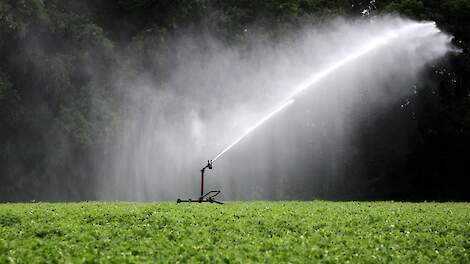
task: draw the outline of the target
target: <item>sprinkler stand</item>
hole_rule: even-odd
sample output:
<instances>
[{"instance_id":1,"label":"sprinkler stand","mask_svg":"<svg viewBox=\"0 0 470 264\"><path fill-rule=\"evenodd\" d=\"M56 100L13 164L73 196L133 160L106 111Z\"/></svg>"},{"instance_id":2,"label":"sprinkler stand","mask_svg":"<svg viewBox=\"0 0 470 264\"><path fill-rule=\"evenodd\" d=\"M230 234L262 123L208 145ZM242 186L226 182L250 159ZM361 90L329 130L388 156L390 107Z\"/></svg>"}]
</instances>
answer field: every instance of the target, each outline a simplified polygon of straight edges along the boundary
<instances>
[{"instance_id":1,"label":"sprinkler stand","mask_svg":"<svg viewBox=\"0 0 470 264\"><path fill-rule=\"evenodd\" d=\"M206 166L201 169L201 181L200 192L200 196L199 198L195 200L191 199L186 199L188 200L178 198L176 203L182 203L186 202L193 203L193 202L198 203L202 203L207 202L212 203L223 204L223 202L218 201L214 199L217 195L219 195L221 191L219 190L214 190L210 191L205 194L204 193L204 173L206 169L212 169L212 161L208 159L208 162Z\"/></svg>"}]
</instances>

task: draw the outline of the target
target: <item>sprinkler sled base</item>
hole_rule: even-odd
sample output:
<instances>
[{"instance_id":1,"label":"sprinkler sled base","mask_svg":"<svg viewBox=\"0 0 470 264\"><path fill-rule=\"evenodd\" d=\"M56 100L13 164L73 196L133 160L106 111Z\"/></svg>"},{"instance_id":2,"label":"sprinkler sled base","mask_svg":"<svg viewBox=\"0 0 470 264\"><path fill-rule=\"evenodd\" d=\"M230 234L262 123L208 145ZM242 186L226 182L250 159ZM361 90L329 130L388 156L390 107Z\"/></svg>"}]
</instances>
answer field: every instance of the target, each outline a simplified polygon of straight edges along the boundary
<instances>
[{"instance_id":1,"label":"sprinkler sled base","mask_svg":"<svg viewBox=\"0 0 470 264\"><path fill-rule=\"evenodd\" d=\"M210 191L205 194L204 193L204 173L206 169L212 169L212 160L208 160L208 162L206 166L201 169L201 181L200 192L200 196L199 198L194 200L192 199L186 199L188 200L182 199L177 198L177 203L185 203L183 202L192 203L202 203L206 202L211 203L223 204L225 203L215 200L214 198L222 192L220 190L216 190Z\"/></svg>"},{"instance_id":2,"label":"sprinkler sled base","mask_svg":"<svg viewBox=\"0 0 470 264\"><path fill-rule=\"evenodd\" d=\"M224 204L223 202L215 200L214 198L218 195L219 195L221 191L217 190L215 191L211 191L209 192L197 199L186 199L188 200L182 199L177 198L177 203L203 203L207 202L209 203Z\"/></svg>"}]
</instances>

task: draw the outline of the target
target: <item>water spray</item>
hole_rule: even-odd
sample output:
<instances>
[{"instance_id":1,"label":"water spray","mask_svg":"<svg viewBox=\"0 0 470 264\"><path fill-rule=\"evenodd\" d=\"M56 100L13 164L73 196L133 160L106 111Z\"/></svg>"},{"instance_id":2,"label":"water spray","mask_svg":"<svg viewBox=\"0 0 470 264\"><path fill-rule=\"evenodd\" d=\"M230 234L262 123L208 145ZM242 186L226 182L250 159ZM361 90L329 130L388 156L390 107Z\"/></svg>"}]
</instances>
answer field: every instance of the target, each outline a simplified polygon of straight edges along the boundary
<instances>
[{"instance_id":1,"label":"water spray","mask_svg":"<svg viewBox=\"0 0 470 264\"><path fill-rule=\"evenodd\" d=\"M439 32L434 22L430 22L426 23L419 23L403 27L397 30L390 31L378 37L374 38L358 49L354 52L333 64L323 70L312 75L293 89L293 90L280 105L248 129L239 137L219 153L211 160L209 160L206 166L201 169L201 187L200 196L197 200L188 199L186 200L178 199L176 203L187 202L196 202L200 203L205 202L223 204L223 203L214 199L222 191L216 190L204 194L204 175L205 169L212 169L214 162L229 150L235 146L252 132L275 115L293 103L295 97L306 89L311 87L337 70L345 65L362 57L371 52L388 44L401 35L413 30L419 30L425 34L435 34Z\"/></svg>"},{"instance_id":2,"label":"water spray","mask_svg":"<svg viewBox=\"0 0 470 264\"><path fill-rule=\"evenodd\" d=\"M220 194L221 190L213 190L208 192L204 195L204 174L206 169L213 169L213 163L222 155L251 133L253 131L279 112L294 102L295 100L291 99L286 102L277 107L277 108L264 117L253 126L246 130L244 134L238 138L231 144L223 150L213 159L208 161L206 166L201 169L201 176L200 197L194 200L192 199L177 199L177 203L188 202L195 202L200 203L207 202L212 203L223 204L222 202L215 200L215 197Z\"/></svg>"},{"instance_id":3,"label":"water spray","mask_svg":"<svg viewBox=\"0 0 470 264\"><path fill-rule=\"evenodd\" d=\"M229 145L212 159L213 163L214 162L221 156L229 150L247 136L253 131L264 123L268 120L273 116L294 102L294 101L295 100L291 99L286 102L283 103L274 110L264 117L254 125L246 130L243 134L232 143Z\"/></svg>"}]
</instances>

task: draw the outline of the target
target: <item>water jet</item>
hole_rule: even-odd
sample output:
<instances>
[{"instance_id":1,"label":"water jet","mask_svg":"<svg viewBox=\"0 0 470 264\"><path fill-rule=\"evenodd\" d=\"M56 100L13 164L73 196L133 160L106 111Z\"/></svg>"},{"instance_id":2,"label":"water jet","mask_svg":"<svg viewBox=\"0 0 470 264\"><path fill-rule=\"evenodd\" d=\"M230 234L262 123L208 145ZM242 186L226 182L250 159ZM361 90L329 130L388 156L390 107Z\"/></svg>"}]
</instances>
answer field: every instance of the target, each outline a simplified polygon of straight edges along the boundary
<instances>
[{"instance_id":1,"label":"water jet","mask_svg":"<svg viewBox=\"0 0 470 264\"><path fill-rule=\"evenodd\" d=\"M190 199L186 200L178 199L177 202L208 202L221 204L222 203L214 199L221 191L210 191L204 195L204 175L205 169L212 169L212 164L224 154L231 149L246 137L276 114L280 112L300 98L305 91L310 88L319 84L319 82L331 76L348 65L356 62L368 56L375 51L386 48L388 46L397 43L403 37L409 36L420 37L429 37L440 33L434 22L426 22L424 23L413 23L386 31L382 34L376 36L365 42L345 56L338 59L333 63L310 75L291 90L278 105L274 110L265 114L260 120L246 130L230 144L226 147L211 160L209 160L206 166L201 169L201 190L200 197L194 200Z\"/></svg>"}]
</instances>

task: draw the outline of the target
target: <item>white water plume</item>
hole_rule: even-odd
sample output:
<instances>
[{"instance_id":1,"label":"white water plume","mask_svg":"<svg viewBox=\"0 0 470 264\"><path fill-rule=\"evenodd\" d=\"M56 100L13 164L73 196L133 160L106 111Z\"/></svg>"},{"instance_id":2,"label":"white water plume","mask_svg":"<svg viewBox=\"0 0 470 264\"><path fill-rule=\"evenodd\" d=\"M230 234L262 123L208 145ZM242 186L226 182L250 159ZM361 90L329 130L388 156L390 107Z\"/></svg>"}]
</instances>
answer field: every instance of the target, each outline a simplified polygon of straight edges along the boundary
<instances>
[{"instance_id":1,"label":"white water plume","mask_svg":"<svg viewBox=\"0 0 470 264\"><path fill-rule=\"evenodd\" d=\"M265 116L259 121L254 125L246 130L243 134L232 143L223 150L212 159L213 163L214 162L221 156L230 149L247 136L253 131L279 112L294 102L295 101L291 99L286 102L283 103L273 111L268 114Z\"/></svg>"},{"instance_id":2,"label":"white water plume","mask_svg":"<svg viewBox=\"0 0 470 264\"><path fill-rule=\"evenodd\" d=\"M102 199L137 200L172 200L178 197L197 197L199 170L213 153L220 153L213 159L218 161L207 178L206 189L221 188L226 199L287 199L312 198L320 194L334 191L333 180L348 177L352 187L354 175L360 175L362 167L355 140L357 123L365 116L371 116L393 106L414 92L409 88L418 83L420 72L430 63L450 52L450 37L439 30L434 23L423 23L387 17L368 21L350 21L339 19L317 28L308 27L274 42L263 37L262 32L247 32L247 45L228 47L211 35L195 36L183 35L172 45L177 52L173 58L172 77L163 84L155 84L144 79L140 83L130 84L128 122L110 150L113 154L108 161L97 165L104 176L98 187ZM407 136L403 135L400 140L406 146ZM280 106L263 116L274 105Z\"/></svg>"},{"instance_id":3,"label":"white water plume","mask_svg":"<svg viewBox=\"0 0 470 264\"><path fill-rule=\"evenodd\" d=\"M244 138L251 132L267 120L282 110L286 106L294 102L293 98L306 89L314 85L330 74L334 73L334 71L348 63L352 63L361 57L366 55L373 50L388 44L394 39L397 38L414 30L424 30L427 35L439 33L439 31L436 27L435 23L420 23L408 25L403 27L386 33L378 37L358 48L358 50L323 70L318 73L316 73L296 87L287 98L286 102L281 103L281 107L270 113L265 117L263 117L260 121L232 143L215 157L212 161L215 161L222 155L234 146Z\"/></svg>"}]
</instances>

